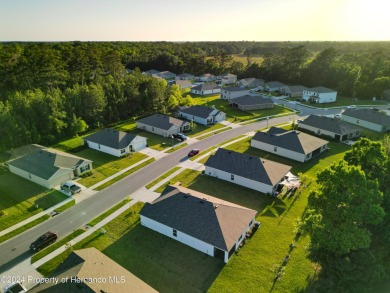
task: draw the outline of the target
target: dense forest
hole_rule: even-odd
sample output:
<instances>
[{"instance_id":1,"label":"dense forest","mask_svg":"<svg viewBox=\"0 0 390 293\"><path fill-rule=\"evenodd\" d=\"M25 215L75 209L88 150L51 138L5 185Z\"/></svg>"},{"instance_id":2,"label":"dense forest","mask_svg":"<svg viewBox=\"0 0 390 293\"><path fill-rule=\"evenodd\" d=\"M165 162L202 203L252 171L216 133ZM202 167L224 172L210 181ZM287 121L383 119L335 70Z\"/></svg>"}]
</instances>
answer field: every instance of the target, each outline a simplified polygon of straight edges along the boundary
<instances>
[{"instance_id":1,"label":"dense forest","mask_svg":"<svg viewBox=\"0 0 390 293\"><path fill-rule=\"evenodd\" d=\"M309 87L322 85L338 90L340 95L363 98L380 97L383 90L390 87L390 42L270 42L266 43L250 42L218 42L180 43L158 42L154 43L110 42L66 42L62 43L0 43L0 138L0 151L30 143L39 143L48 145L62 138L81 133L88 128L92 129L121 120L154 112L166 112L179 104L191 104L192 100L188 96L183 98L179 89L175 86L168 86L166 82L142 75L140 71L136 70L129 75L125 68L145 70L151 69L168 70L178 74L185 72L200 74L208 72L215 74L226 72L236 73L239 77L257 77L268 81L276 80L289 84L301 84ZM235 53L245 57L246 62L241 62L234 58ZM253 57L262 56L261 64L253 62Z\"/></svg>"}]
</instances>

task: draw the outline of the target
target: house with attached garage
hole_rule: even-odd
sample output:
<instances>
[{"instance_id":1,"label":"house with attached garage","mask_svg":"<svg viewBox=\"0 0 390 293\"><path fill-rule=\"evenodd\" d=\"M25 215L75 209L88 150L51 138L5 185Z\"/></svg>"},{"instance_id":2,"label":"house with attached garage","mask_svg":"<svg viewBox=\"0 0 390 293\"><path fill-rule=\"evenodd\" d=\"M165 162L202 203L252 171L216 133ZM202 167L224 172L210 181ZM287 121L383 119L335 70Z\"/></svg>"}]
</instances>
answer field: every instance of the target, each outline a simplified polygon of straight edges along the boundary
<instances>
[{"instance_id":1,"label":"house with attached garage","mask_svg":"<svg viewBox=\"0 0 390 293\"><path fill-rule=\"evenodd\" d=\"M187 73L182 73L184 74L180 74L175 77L176 80L194 80L195 78L195 76L191 74Z\"/></svg>"},{"instance_id":2,"label":"house with attached garage","mask_svg":"<svg viewBox=\"0 0 390 293\"><path fill-rule=\"evenodd\" d=\"M170 136L177 133L190 130L190 123L179 119L175 118L162 114L155 114L150 116L140 119L136 121L136 127L140 129L166 137Z\"/></svg>"},{"instance_id":3,"label":"house with attached garage","mask_svg":"<svg viewBox=\"0 0 390 293\"><path fill-rule=\"evenodd\" d=\"M247 95L239 97L229 100L229 104L233 107L242 111L265 109L273 108L274 107L274 103L272 99L268 97L260 96L254 96Z\"/></svg>"},{"instance_id":4,"label":"house with attached garage","mask_svg":"<svg viewBox=\"0 0 390 293\"><path fill-rule=\"evenodd\" d=\"M371 109L348 109L342 113L341 118L343 121L357 125L378 132L385 132L390 130L390 116L382 112Z\"/></svg>"},{"instance_id":5,"label":"house with attached garage","mask_svg":"<svg viewBox=\"0 0 390 293\"><path fill-rule=\"evenodd\" d=\"M11 151L11 160L6 162L11 172L26 179L36 183L49 189L59 185L64 182L75 178L91 170L92 168L92 161L51 148L33 144L24 146Z\"/></svg>"},{"instance_id":6,"label":"house with attached garage","mask_svg":"<svg viewBox=\"0 0 390 293\"><path fill-rule=\"evenodd\" d=\"M249 94L249 90L241 87L236 87L236 86L234 87L226 87L222 88L221 99L229 100L242 96L247 95Z\"/></svg>"},{"instance_id":7,"label":"house with attached garage","mask_svg":"<svg viewBox=\"0 0 390 293\"><path fill-rule=\"evenodd\" d=\"M280 182L284 181L286 174L290 171L291 166L286 165L275 162L250 155L219 148L214 154L209 157L205 164L205 174L214 177L258 191L267 194L274 194L278 187Z\"/></svg>"},{"instance_id":8,"label":"house with attached garage","mask_svg":"<svg viewBox=\"0 0 390 293\"><path fill-rule=\"evenodd\" d=\"M295 85L293 86L287 86L281 89L281 94L282 94L289 97L302 97L303 95L303 91L306 90L307 90L307 88L301 85Z\"/></svg>"},{"instance_id":9,"label":"house with attached garage","mask_svg":"<svg viewBox=\"0 0 390 293\"><path fill-rule=\"evenodd\" d=\"M191 88L192 84L189 80L176 80L171 83L177 85L180 89Z\"/></svg>"},{"instance_id":10,"label":"house with attached garage","mask_svg":"<svg viewBox=\"0 0 390 293\"><path fill-rule=\"evenodd\" d=\"M217 80L221 82L221 84L235 84L237 81L237 75L236 75L229 73L225 73L217 76Z\"/></svg>"},{"instance_id":11,"label":"house with attached garage","mask_svg":"<svg viewBox=\"0 0 390 293\"><path fill-rule=\"evenodd\" d=\"M141 150L147 146L147 138L129 133L112 129L104 129L83 138L84 144L93 149L110 154L111 155L119 157L134 152Z\"/></svg>"},{"instance_id":12,"label":"house with attached garage","mask_svg":"<svg viewBox=\"0 0 390 293\"><path fill-rule=\"evenodd\" d=\"M264 86L265 82L263 79L249 78L244 78L246 79L242 79L237 82L237 85L244 88L250 88L248 89L255 88L259 88L260 90L264 90Z\"/></svg>"},{"instance_id":13,"label":"house with attached garage","mask_svg":"<svg viewBox=\"0 0 390 293\"><path fill-rule=\"evenodd\" d=\"M328 149L328 141L316 137L299 131L293 130L289 131L276 127L272 127L266 132L257 132L251 140L251 146L258 149L281 156L297 161L304 162L323 152Z\"/></svg>"},{"instance_id":14,"label":"house with attached garage","mask_svg":"<svg viewBox=\"0 0 390 293\"><path fill-rule=\"evenodd\" d=\"M190 92L194 94L201 95L205 95L216 94L221 93L221 87L216 84L217 83L212 82L210 83L204 83L197 86L191 88Z\"/></svg>"},{"instance_id":15,"label":"house with attached garage","mask_svg":"<svg viewBox=\"0 0 390 293\"><path fill-rule=\"evenodd\" d=\"M188 107L180 110L179 113L180 117L204 125L216 124L226 119L226 114L223 112L215 108L211 108L206 106L196 105L194 106Z\"/></svg>"},{"instance_id":16,"label":"house with attached garage","mask_svg":"<svg viewBox=\"0 0 390 293\"><path fill-rule=\"evenodd\" d=\"M211 82L216 80L218 78L215 75L208 73L201 75L195 78L197 80L195 81L207 82Z\"/></svg>"},{"instance_id":17,"label":"house with attached garage","mask_svg":"<svg viewBox=\"0 0 390 293\"><path fill-rule=\"evenodd\" d=\"M179 186L167 186L158 198L151 203L146 203L140 212L140 219L141 225L180 242L206 254L221 260L227 263L229 259L237 249L245 238L247 233L252 227L255 222L255 218L257 211L246 208L212 196Z\"/></svg>"},{"instance_id":18,"label":"house with attached garage","mask_svg":"<svg viewBox=\"0 0 390 293\"><path fill-rule=\"evenodd\" d=\"M330 137L338 141L343 141L352 139L357 138L361 136L361 128L357 127L352 124L348 123L332 117L323 116L315 115L311 115L302 121L298 121L298 128L307 130L317 135L322 135Z\"/></svg>"},{"instance_id":19,"label":"house with attached garage","mask_svg":"<svg viewBox=\"0 0 390 293\"><path fill-rule=\"evenodd\" d=\"M166 80L174 80L176 76L176 74L169 71L162 71L164 72L160 72L154 75L156 75L156 76Z\"/></svg>"},{"instance_id":20,"label":"house with attached garage","mask_svg":"<svg viewBox=\"0 0 390 293\"><path fill-rule=\"evenodd\" d=\"M265 91L270 92L282 92L282 89L288 86L280 82L276 81L269 81L271 82L266 82L264 89Z\"/></svg>"},{"instance_id":21,"label":"house with attached garage","mask_svg":"<svg viewBox=\"0 0 390 293\"><path fill-rule=\"evenodd\" d=\"M303 90L302 99L305 101L315 103L328 103L335 102L337 98L337 91L335 91L331 89L325 87L319 86L320 87L308 88Z\"/></svg>"}]
</instances>

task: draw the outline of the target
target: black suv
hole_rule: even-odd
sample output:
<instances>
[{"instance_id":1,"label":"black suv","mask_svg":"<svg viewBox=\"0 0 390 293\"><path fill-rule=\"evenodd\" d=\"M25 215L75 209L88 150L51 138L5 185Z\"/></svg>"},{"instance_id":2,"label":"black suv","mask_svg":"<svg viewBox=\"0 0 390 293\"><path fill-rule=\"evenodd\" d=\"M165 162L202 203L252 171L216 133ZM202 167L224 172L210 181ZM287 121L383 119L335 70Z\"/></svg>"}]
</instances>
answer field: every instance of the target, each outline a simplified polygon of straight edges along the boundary
<instances>
[{"instance_id":1,"label":"black suv","mask_svg":"<svg viewBox=\"0 0 390 293\"><path fill-rule=\"evenodd\" d=\"M49 231L50 232L47 232L41 236L35 241L30 245L30 250L36 252L36 251L40 251L43 248L53 243L57 240L58 236L54 233Z\"/></svg>"},{"instance_id":2,"label":"black suv","mask_svg":"<svg viewBox=\"0 0 390 293\"><path fill-rule=\"evenodd\" d=\"M176 133L178 134L173 134L172 137L181 141L185 141L187 138L184 134L180 133Z\"/></svg>"}]
</instances>

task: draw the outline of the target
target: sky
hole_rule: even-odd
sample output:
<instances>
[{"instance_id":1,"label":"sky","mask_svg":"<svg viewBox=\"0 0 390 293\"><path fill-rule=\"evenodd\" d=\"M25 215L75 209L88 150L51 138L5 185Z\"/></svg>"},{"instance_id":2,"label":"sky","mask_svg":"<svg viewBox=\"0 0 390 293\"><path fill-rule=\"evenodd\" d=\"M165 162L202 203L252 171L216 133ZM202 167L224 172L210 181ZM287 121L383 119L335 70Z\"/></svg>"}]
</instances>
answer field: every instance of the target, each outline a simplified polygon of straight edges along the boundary
<instances>
[{"instance_id":1,"label":"sky","mask_svg":"<svg viewBox=\"0 0 390 293\"><path fill-rule=\"evenodd\" d=\"M388 0L236 0L201 0L191 1L169 0L6 0L0 0L0 41L168 41L340 41L390 41L390 21Z\"/></svg>"}]
</instances>

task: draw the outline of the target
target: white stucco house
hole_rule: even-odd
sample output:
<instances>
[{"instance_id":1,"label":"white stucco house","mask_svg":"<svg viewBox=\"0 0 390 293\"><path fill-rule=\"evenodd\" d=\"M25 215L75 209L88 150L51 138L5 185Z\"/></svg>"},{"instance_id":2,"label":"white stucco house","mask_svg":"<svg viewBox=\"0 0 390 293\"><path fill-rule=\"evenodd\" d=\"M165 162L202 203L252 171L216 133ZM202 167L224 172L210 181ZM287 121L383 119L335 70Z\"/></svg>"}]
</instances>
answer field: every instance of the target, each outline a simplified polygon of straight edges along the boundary
<instances>
[{"instance_id":1,"label":"white stucco house","mask_svg":"<svg viewBox=\"0 0 390 293\"><path fill-rule=\"evenodd\" d=\"M335 102L337 98L337 91L335 91L331 89L324 87L321 86L312 88L305 89L303 90L302 99L309 102L316 103L328 103Z\"/></svg>"},{"instance_id":2,"label":"white stucco house","mask_svg":"<svg viewBox=\"0 0 390 293\"><path fill-rule=\"evenodd\" d=\"M236 75L229 73L223 73L225 74L218 75L217 78L221 83L222 84L233 84L237 83L237 75Z\"/></svg>"},{"instance_id":3,"label":"white stucco house","mask_svg":"<svg viewBox=\"0 0 390 293\"><path fill-rule=\"evenodd\" d=\"M205 164L205 174L214 177L258 191L267 194L274 194L278 187L279 183L283 181L286 175L290 170L291 166L281 164L276 162L245 154L219 148L214 154L209 157Z\"/></svg>"},{"instance_id":4,"label":"white stucco house","mask_svg":"<svg viewBox=\"0 0 390 293\"><path fill-rule=\"evenodd\" d=\"M269 109L274 107L274 103L272 99L268 97L255 95L257 96L244 95L246 96L243 96L239 97L229 100L229 104L233 107L242 111L256 110L261 109Z\"/></svg>"},{"instance_id":5,"label":"white stucco house","mask_svg":"<svg viewBox=\"0 0 390 293\"><path fill-rule=\"evenodd\" d=\"M301 162L307 161L328 149L328 141L319 138L300 131L293 130L289 131L275 127L271 127L268 132L257 132L251 140L251 146L258 149L294 160Z\"/></svg>"},{"instance_id":6,"label":"white stucco house","mask_svg":"<svg viewBox=\"0 0 390 293\"><path fill-rule=\"evenodd\" d=\"M91 170L92 168L92 161L76 156L54 149L34 144L24 146L11 151L11 157L12 159L6 162L11 172L33 182L50 189L62 183L75 178Z\"/></svg>"},{"instance_id":7,"label":"white stucco house","mask_svg":"<svg viewBox=\"0 0 390 293\"><path fill-rule=\"evenodd\" d=\"M209 82L216 81L217 77L215 75L208 73L195 77L196 81L207 82Z\"/></svg>"},{"instance_id":8,"label":"white stucco house","mask_svg":"<svg viewBox=\"0 0 390 293\"><path fill-rule=\"evenodd\" d=\"M120 157L133 152L139 151L147 146L147 138L129 133L112 129L104 129L83 138L84 144L91 148L99 151L104 152L117 157Z\"/></svg>"},{"instance_id":9,"label":"white stucco house","mask_svg":"<svg viewBox=\"0 0 390 293\"><path fill-rule=\"evenodd\" d=\"M206 106L197 105L186 108L183 108L179 110L179 116L183 118L206 126L211 124L215 124L220 122L226 119L226 114L223 112L215 108L211 108Z\"/></svg>"},{"instance_id":10,"label":"white stucco house","mask_svg":"<svg viewBox=\"0 0 390 293\"><path fill-rule=\"evenodd\" d=\"M239 80L237 83L238 86L245 88L249 88L249 89L253 88L257 88L261 90L264 90L265 80L261 79L251 78L246 78Z\"/></svg>"},{"instance_id":11,"label":"white stucco house","mask_svg":"<svg viewBox=\"0 0 390 293\"><path fill-rule=\"evenodd\" d=\"M222 88L221 99L230 100L241 96L248 95L249 95L249 91L248 89L236 86L232 87L226 87Z\"/></svg>"},{"instance_id":12,"label":"white stucco house","mask_svg":"<svg viewBox=\"0 0 390 293\"><path fill-rule=\"evenodd\" d=\"M155 114L150 116L140 119L136 121L136 127L140 129L166 137L168 137L172 135L180 132L189 130L190 126L189 122L188 122L175 118L162 114Z\"/></svg>"},{"instance_id":13,"label":"white stucco house","mask_svg":"<svg viewBox=\"0 0 390 293\"><path fill-rule=\"evenodd\" d=\"M383 113L379 111L376 111L372 109L348 109L342 113L341 118L343 121L357 125L378 132L383 132L390 131L390 116Z\"/></svg>"},{"instance_id":14,"label":"white stucco house","mask_svg":"<svg viewBox=\"0 0 390 293\"><path fill-rule=\"evenodd\" d=\"M283 88L287 87L288 86L278 81L269 81L271 82L266 82L264 89L265 91L272 92L282 92Z\"/></svg>"},{"instance_id":15,"label":"white stucco house","mask_svg":"<svg viewBox=\"0 0 390 293\"><path fill-rule=\"evenodd\" d=\"M349 123L340 120L340 119L324 116L315 115L311 115L302 121L298 121L298 128L307 130L317 135L322 135L330 137L338 141L343 141L357 138L361 136L361 128L355 126Z\"/></svg>"},{"instance_id":16,"label":"white stucco house","mask_svg":"<svg viewBox=\"0 0 390 293\"><path fill-rule=\"evenodd\" d=\"M156 200L151 203L146 203L140 212L140 217L141 225L182 243L206 254L221 260L226 263L245 238L246 234L254 224L257 211L246 208L193 190L178 186L167 186L161 195Z\"/></svg>"},{"instance_id":17,"label":"white stucco house","mask_svg":"<svg viewBox=\"0 0 390 293\"><path fill-rule=\"evenodd\" d=\"M212 82L210 83L204 83L191 88L190 92L194 94L201 95L208 95L221 93L221 87L216 84L217 83Z\"/></svg>"}]
</instances>

